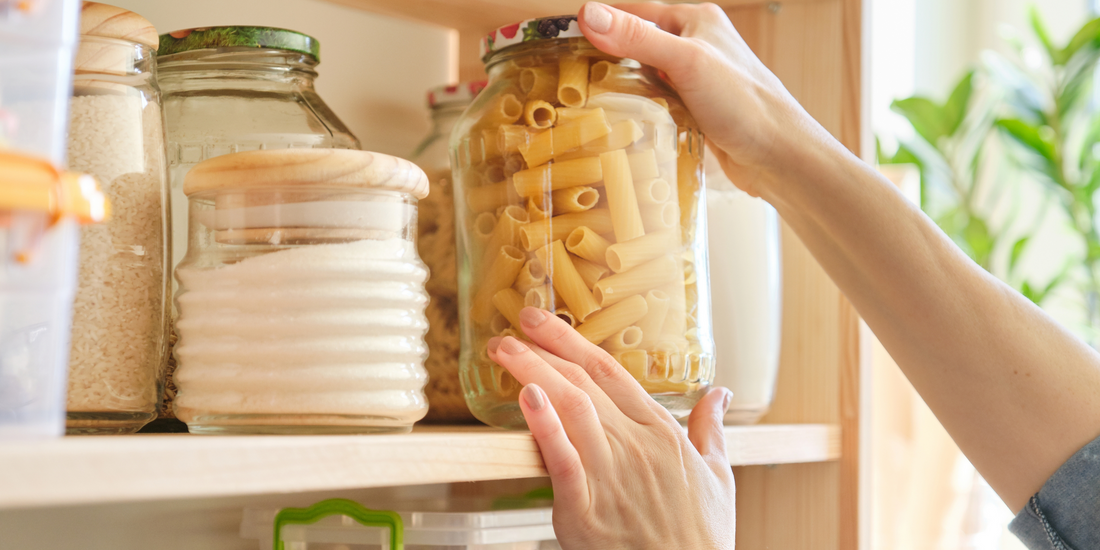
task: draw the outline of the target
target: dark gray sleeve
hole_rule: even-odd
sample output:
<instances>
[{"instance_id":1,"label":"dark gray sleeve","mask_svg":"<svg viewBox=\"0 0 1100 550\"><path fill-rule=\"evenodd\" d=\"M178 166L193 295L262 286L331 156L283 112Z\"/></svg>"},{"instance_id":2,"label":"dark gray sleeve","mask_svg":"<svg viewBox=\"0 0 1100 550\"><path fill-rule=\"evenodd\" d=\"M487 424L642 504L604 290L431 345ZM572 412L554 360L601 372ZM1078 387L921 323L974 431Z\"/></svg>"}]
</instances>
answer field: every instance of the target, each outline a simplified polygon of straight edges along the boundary
<instances>
[{"instance_id":1,"label":"dark gray sleeve","mask_svg":"<svg viewBox=\"0 0 1100 550\"><path fill-rule=\"evenodd\" d=\"M1091 550L1100 549L1100 437L1077 452L1050 477L1041 489L1009 525L1009 530L1014 534L1031 550Z\"/></svg>"}]
</instances>

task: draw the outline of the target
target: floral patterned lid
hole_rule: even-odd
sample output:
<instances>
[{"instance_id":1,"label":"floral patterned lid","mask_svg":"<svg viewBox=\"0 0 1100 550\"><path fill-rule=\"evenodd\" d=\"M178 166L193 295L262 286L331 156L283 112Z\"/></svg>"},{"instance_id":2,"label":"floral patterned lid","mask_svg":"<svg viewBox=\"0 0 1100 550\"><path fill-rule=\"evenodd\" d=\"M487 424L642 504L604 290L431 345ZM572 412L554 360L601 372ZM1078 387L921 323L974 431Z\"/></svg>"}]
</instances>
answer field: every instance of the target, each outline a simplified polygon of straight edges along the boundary
<instances>
[{"instance_id":1,"label":"floral patterned lid","mask_svg":"<svg viewBox=\"0 0 1100 550\"><path fill-rule=\"evenodd\" d=\"M483 37L480 44L480 51L482 60L493 53L512 46L536 40L560 39L583 36L578 23L576 14L529 19L499 28Z\"/></svg>"},{"instance_id":2,"label":"floral patterned lid","mask_svg":"<svg viewBox=\"0 0 1100 550\"><path fill-rule=\"evenodd\" d=\"M292 51L312 56L315 60L320 61L320 45L317 39L299 32L280 28L248 26L216 26L181 30L159 35L160 45L157 56L162 56L197 50L225 47L245 47L278 49Z\"/></svg>"},{"instance_id":3,"label":"floral patterned lid","mask_svg":"<svg viewBox=\"0 0 1100 550\"><path fill-rule=\"evenodd\" d=\"M434 87L430 89L427 94L427 99L429 107L434 108L440 105L447 104L469 104L487 85L487 81L475 81Z\"/></svg>"}]
</instances>

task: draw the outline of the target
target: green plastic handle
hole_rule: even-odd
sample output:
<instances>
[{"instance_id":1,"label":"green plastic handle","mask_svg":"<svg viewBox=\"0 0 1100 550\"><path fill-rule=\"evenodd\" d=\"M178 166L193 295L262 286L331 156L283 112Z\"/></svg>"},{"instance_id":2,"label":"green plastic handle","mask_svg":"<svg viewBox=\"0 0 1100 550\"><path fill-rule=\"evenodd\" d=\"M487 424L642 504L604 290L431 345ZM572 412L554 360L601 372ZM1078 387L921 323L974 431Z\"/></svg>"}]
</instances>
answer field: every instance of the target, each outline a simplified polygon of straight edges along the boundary
<instances>
[{"instance_id":1,"label":"green plastic handle","mask_svg":"<svg viewBox=\"0 0 1100 550\"><path fill-rule=\"evenodd\" d=\"M392 511L370 510L356 502L346 499L328 499L314 504L307 508L284 508L277 513L274 522L274 550L286 550L280 534L284 525L305 525L312 524L326 517L337 515L347 516L368 527L384 527L389 529L390 537L390 550L403 550L403 523L400 515Z\"/></svg>"}]
</instances>

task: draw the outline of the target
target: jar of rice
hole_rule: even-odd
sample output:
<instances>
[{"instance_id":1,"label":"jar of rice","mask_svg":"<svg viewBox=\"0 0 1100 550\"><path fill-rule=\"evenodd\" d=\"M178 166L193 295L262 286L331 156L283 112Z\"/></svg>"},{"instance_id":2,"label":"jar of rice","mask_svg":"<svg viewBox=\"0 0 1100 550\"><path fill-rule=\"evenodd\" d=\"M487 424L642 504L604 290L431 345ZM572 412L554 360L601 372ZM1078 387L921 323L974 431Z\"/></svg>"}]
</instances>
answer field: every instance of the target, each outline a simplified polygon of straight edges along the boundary
<instances>
[{"instance_id":1,"label":"jar of rice","mask_svg":"<svg viewBox=\"0 0 1100 550\"><path fill-rule=\"evenodd\" d=\"M194 433L337 433L406 432L429 409L424 394L428 295L424 286L428 273L416 250L417 201L428 194L425 174L411 162L376 153L335 149L288 149L241 152L205 160L189 170L183 189L188 198L188 250L176 271L177 332L174 413Z\"/></svg>"},{"instance_id":2,"label":"jar of rice","mask_svg":"<svg viewBox=\"0 0 1100 550\"><path fill-rule=\"evenodd\" d=\"M76 57L68 153L69 168L95 176L112 204L114 214L108 223L82 227L78 287L74 303L67 404L67 432L72 433L132 433L154 418L162 389L166 358L167 310L167 188L163 118L156 78L155 52L159 39L153 25L135 13L101 3L83 3L80 44Z\"/></svg>"}]
</instances>

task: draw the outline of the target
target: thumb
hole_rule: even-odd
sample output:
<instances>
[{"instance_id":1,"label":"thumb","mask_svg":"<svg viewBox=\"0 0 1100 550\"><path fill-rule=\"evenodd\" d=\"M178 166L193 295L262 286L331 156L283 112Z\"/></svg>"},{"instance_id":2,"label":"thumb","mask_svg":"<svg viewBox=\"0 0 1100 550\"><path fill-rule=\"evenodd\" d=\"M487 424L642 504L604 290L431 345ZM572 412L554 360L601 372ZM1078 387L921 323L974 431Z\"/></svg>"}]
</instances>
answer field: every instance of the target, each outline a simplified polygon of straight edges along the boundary
<instances>
[{"instance_id":1,"label":"thumb","mask_svg":"<svg viewBox=\"0 0 1100 550\"><path fill-rule=\"evenodd\" d=\"M586 38L599 50L617 57L629 58L662 70L675 80L674 75L689 57L694 55L694 44L682 38L659 29L653 24L634 15L598 2L587 2L579 14L580 27Z\"/></svg>"},{"instance_id":2,"label":"thumb","mask_svg":"<svg viewBox=\"0 0 1100 550\"><path fill-rule=\"evenodd\" d=\"M724 464L728 465L726 454L726 444L723 429L723 419L732 397L732 392L726 388L714 387L696 405L691 412L688 422L688 436L690 441L703 457L720 459Z\"/></svg>"}]
</instances>

